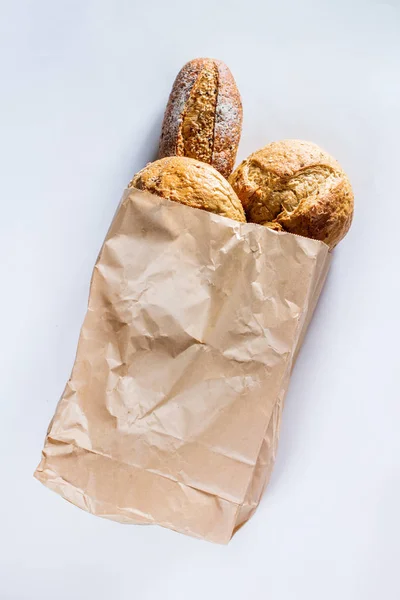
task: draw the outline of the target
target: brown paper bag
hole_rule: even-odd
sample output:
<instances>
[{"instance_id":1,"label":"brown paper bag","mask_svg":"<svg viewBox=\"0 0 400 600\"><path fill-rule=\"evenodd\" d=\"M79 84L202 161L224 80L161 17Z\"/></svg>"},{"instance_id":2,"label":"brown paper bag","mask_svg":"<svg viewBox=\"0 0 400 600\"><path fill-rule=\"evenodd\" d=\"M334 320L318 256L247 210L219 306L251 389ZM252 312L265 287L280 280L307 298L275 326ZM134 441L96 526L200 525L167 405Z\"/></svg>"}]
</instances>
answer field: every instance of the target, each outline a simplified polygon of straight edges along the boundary
<instances>
[{"instance_id":1,"label":"brown paper bag","mask_svg":"<svg viewBox=\"0 0 400 600\"><path fill-rule=\"evenodd\" d=\"M127 523L156 524L219 543L225 543L256 509L274 463L282 406L293 362L324 281L329 262L328 248L321 242L271 230L255 224L244 224L135 190L126 190L94 269L86 318L82 328L74 367L47 433L42 459L34 476L75 505L97 515Z\"/></svg>"}]
</instances>

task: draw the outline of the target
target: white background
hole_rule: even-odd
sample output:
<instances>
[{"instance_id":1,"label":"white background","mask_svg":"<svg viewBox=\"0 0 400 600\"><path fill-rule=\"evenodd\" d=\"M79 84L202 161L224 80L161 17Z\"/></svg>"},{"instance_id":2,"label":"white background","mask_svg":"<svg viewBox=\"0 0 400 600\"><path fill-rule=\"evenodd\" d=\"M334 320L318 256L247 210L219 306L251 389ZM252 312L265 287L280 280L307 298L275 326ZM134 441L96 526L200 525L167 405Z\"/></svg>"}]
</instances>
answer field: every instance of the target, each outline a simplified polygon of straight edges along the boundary
<instances>
[{"instance_id":1,"label":"white background","mask_svg":"<svg viewBox=\"0 0 400 600\"><path fill-rule=\"evenodd\" d=\"M0 381L0 600L244 599L303 600L394 600L400 598L399 563L400 516L399 263L400 5L398 0L260 1L108 0L1 0L0 7L1 296ZM333 266L293 376L284 413L278 458L270 485L255 516L226 547L199 541L156 527L123 526L85 514L42 486L31 476L39 460L47 426L72 367L78 334L85 312L91 270L122 191L131 176L155 156L163 111L175 76L186 61L197 56L212 56L227 61L241 90L245 119L238 159L273 140L291 137L313 140L336 156L350 176L356 196L356 215L350 234L335 252Z\"/></svg>"}]
</instances>

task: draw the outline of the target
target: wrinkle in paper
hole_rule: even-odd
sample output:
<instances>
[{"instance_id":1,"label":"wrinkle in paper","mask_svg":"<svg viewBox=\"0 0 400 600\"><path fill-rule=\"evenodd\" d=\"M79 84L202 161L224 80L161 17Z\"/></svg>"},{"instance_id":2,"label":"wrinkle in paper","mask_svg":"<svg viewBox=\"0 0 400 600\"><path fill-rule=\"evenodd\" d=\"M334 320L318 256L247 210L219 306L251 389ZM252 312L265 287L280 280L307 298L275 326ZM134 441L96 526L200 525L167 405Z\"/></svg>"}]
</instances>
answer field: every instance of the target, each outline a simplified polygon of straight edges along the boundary
<instances>
[{"instance_id":1,"label":"wrinkle in paper","mask_svg":"<svg viewBox=\"0 0 400 600\"><path fill-rule=\"evenodd\" d=\"M159 524L184 533L220 543L227 543L236 529L248 520L258 505L273 466L278 441L281 412L292 366L323 284L329 263L328 248L320 242L270 230L254 224L244 224L166 200L131 188L125 192L94 269L87 312L80 336L75 364L47 434L42 459L35 475L40 481L76 505L91 513L126 523Z\"/></svg>"}]
</instances>

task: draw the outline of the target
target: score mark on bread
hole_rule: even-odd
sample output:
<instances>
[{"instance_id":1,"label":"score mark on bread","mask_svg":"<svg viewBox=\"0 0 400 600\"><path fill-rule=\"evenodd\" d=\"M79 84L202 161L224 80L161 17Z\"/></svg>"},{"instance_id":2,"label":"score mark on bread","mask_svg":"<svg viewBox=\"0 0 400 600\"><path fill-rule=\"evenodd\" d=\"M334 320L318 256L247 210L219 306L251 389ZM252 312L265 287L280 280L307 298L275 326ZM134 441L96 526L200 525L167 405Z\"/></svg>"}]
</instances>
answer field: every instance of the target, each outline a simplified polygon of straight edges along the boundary
<instances>
[{"instance_id":1,"label":"score mark on bread","mask_svg":"<svg viewBox=\"0 0 400 600\"><path fill-rule=\"evenodd\" d=\"M180 71L174 83L165 112L159 150L160 158L168 156L184 156L208 163L215 167L224 177L228 177L234 167L242 126L242 106L239 92L230 70L222 61L206 58L198 58L187 63Z\"/></svg>"}]
</instances>

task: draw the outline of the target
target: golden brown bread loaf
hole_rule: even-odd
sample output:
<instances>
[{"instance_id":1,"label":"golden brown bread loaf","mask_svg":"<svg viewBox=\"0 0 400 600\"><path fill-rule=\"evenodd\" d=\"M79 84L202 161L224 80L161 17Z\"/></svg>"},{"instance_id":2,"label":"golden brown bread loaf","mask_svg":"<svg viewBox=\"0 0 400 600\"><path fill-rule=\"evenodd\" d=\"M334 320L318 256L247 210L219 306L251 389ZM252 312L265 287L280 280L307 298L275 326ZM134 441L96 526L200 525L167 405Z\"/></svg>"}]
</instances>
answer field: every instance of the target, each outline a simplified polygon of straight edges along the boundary
<instances>
[{"instance_id":1,"label":"golden brown bread loaf","mask_svg":"<svg viewBox=\"0 0 400 600\"><path fill-rule=\"evenodd\" d=\"M214 213L242 222L246 221L244 212L241 202L228 182L216 169L205 163L185 157L167 157L149 164L134 177L128 186L148 191L159 196Z\"/></svg>"},{"instance_id":2,"label":"golden brown bread loaf","mask_svg":"<svg viewBox=\"0 0 400 600\"><path fill-rule=\"evenodd\" d=\"M252 154L244 160L230 177L229 181L239 197L245 209L248 221L265 225L277 231L286 231L323 241L332 248L345 236L351 224L353 213L354 199L350 182L337 161L313 143L296 140L284 140L272 143Z\"/></svg>"},{"instance_id":3,"label":"golden brown bread loaf","mask_svg":"<svg viewBox=\"0 0 400 600\"><path fill-rule=\"evenodd\" d=\"M187 63L180 71L174 83L165 112L159 149L159 157L174 156L187 156L210 164L227 178L233 169L241 133L242 119L242 106L239 92L229 68L222 61L206 58L198 58Z\"/></svg>"}]
</instances>

